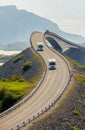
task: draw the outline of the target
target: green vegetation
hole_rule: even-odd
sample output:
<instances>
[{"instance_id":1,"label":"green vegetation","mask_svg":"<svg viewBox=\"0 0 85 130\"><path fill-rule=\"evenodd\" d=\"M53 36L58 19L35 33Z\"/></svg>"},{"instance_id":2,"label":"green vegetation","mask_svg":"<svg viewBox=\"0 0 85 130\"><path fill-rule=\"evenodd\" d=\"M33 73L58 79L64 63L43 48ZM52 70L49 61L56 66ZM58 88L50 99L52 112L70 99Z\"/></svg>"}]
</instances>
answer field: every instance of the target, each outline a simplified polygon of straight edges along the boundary
<instances>
[{"instance_id":1,"label":"green vegetation","mask_svg":"<svg viewBox=\"0 0 85 130\"><path fill-rule=\"evenodd\" d=\"M80 115L80 111L76 110L74 110L73 113L78 116Z\"/></svg>"},{"instance_id":2,"label":"green vegetation","mask_svg":"<svg viewBox=\"0 0 85 130\"><path fill-rule=\"evenodd\" d=\"M69 56L63 55L69 63L72 69L73 67L74 69L74 63L75 61L68 57Z\"/></svg>"},{"instance_id":3,"label":"green vegetation","mask_svg":"<svg viewBox=\"0 0 85 130\"><path fill-rule=\"evenodd\" d=\"M76 74L74 77L76 81L80 83L81 85L85 86L85 75L80 74Z\"/></svg>"},{"instance_id":4,"label":"green vegetation","mask_svg":"<svg viewBox=\"0 0 85 130\"><path fill-rule=\"evenodd\" d=\"M11 81L15 81L22 82L26 81L23 76L16 75L12 75L10 78ZM2 80L3 80L3 79L2 78Z\"/></svg>"},{"instance_id":5,"label":"green vegetation","mask_svg":"<svg viewBox=\"0 0 85 130\"><path fill-rule=\"evenodd\" d=\"M21 91L25 88L31 87L31 84L28 84L28 82L24 81L23 82L17 81L12 82L14 81L4 81L6 82L0 81L0 91L2 88L6 88L10 90L11 91Z\"/></svg>"},{"instance_id":6,"label":"green vegetation","mask_svg":"<svg viewBox=\"0 0 85 130\"><path fill-rule=\"evenodd\" d=\"M73 60L75 67L76 68L80 70L85 71L85 66L81 65L78 63L74 61Z\"/></svg>"},{"instance_id":7,"label":"green vegetation","mask_svg":"<svg viewBox=\"0 0 85 130\"><path fill-rule=\"evenodd\" d=\"M31 61L27 61L23 64L22 69L23 71L27 71L31 66L32 68L32 62Z\"/></svg>"},{"instance_id":8,"label":"green vegetation","mask_svg":"<svg viewBox=\"0 0 85 130\"><path fill-rule=\"evenodd\" d=\"M23 55L19 55L13 59L13 63L15 63L21 60L21 58L22 60L24 56Z\"/></svg>"},{"instance_id":9,"label":"green vegetation","mask_svg":"<svg viewBox=\"0 0 85 130\"><path fill-rule=\"evenodd\" d=\"M67 126L74 130L80 130L76 127L73 127L71 123L67 123Z\"/></svg>"},{"instance_id":10,"label":"green vegetation","mask_svg":"<svg viewBox=\"0 0 85 130\"><path fill-rule=\"evenodd\" d=\"M4 58L5 56L6 55L2 54L1 53L0 58Z\"/></svg>"},{"instance_id":11,"label":"green vegetation","mask_svg":"<svg viewBox=\"0 0 85 130\"><path fill-rule=\"evenodd\" d=\"M0 103L1 101L0 111L7 109L8 107L13 105L16 100L16 99L12 93L10 93L12 92L7 89L3 88L0 90Z\"/></svg>"},{"instance_id":12,"label":"green vegetation","mask_svg":"<svg viewBox=\"0 0 85 130\"><path fill-rule=\"evenodd\" d=\"M79 130L77 127L73 127L73 130Z\"/></svg>"},{"instance_id":13,"label":"green vegetation","mask_svg":"<svg viewBox=\"0 0 85 130\"><path fill-rule=\"evenodd\" d=\"M72 127L72 124L71 123L67 123L67 126Z\"/></svg>"},{"instance_id":14,"label":"green vegetation","mask_svg":"<svg viewBox=\"0 0 85 130\"><path fill-rule=\"evenodd\" d=\"M32 77L29 81L29 82L26 81L23 76L17 75L12 75L9 79L3 78L0 80L0 112L1 112L7 109L13 105L20 99L24 96L30 93L36 85L40 79L42 75L41 71L40 73L38 73Z\"/></svg>"},{"instance_id":15,"label":"green vegetation","mask_svg":"<svg viewBox=\"0 0 85 130\"><path fill-rule=\"evenodd\" d=\"M0 112L4 111L5 110L11 106L18 100L29 92L31 91L34 86L35 85L31 83L26 81L22 76L13 75L10 79L2 78L4 79L0 80Z\"/></svg>"}]
</instances>

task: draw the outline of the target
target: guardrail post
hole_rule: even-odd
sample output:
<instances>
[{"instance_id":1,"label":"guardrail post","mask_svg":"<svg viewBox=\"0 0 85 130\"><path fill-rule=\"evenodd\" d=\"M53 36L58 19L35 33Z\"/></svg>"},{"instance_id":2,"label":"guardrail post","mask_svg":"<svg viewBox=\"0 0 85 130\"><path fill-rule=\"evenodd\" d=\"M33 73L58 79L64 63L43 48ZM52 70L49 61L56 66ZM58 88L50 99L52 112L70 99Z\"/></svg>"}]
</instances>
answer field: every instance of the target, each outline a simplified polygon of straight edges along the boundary
<instances>
[{"instance_id":1,"label":"guardrail post","mask_svg":"<svg viewBox=\"0 0 85 130\"><path fill-rule=\"evenodd\" d=\"M54 105L56 102L56 98L54 101Z\"/></svg>"},{"instance_id":2,"label":"guardrail post","mask_svg":"<svg viewBox=\"0 0 85 130\"><path fill-rule=\"evenodd\" d=\"M25 126L25 120L23 123L23 126Z\"/></svg>"},{"instance_id":3,"label":"guardrail post","mask_svg":"<svg viewBox=\"0 0 85 130\"><path fill-rule=\"evenodd\" d=\"M51 106L53 106L55 104L52 102Z\"/></svg>"},{"instance_id":4,"label":"guardrail post","mask_svg":"<svg viewBox=\"0 0 85 130\"><path fill-rule=\"evenodd\" d=\"M29 124L30 123L30 119L28 119Z\"/></svg>"},{"instance_id":5,"label":"guardrail post","mask_svg":"<svg viewBox=\"0 0 85 130\"><path fill-rule=\"evenodd\" d=\"M39 114L38 112L38 116L39 118Z\"/></svg>"},{"instance_id":6,"label":"guardrail post","mask_svg":"<svg viewBox=\"0 0 85 130\"><path fill-rule=\"evenodd\" d=\"M48 109L50 109L51 105L49 105Z\"/></svg>"},{"instance_id":7,"label":"guardrail post","mask_svg":"<svg viewBox=\"0 0 85 130\"><path fill-rule=\"evenodd\" d=\"M47 111L47 107L45 107L45 113Z\"/></svg>"},{"instance_id":8,"label":"guardrail post","mask_svg":"<svg viewBox=\"0 0 85 130\"><path fill-rule=\"evenodd\" d=\"M43 110L41 111L42 113L43 115Z\"/></svg>"},{"instance_id":9,"label":"guardrail post","mask_svg":"<svg viewBox=\"0 0 85 130\"><path fill-rule=\"evenodd\" d=\"M19 125L17 125L17 129L19 130Z\"/></svg>"},{"instance_id":10,"label":"guardrail post","mask_svg":"<svg viewBox=\"0 0 85 130\"><path fill-rule=\"evenodd\" d=\"M35 119L35 116L33 116L33 119Z\"/></svg>"}]
</instances>

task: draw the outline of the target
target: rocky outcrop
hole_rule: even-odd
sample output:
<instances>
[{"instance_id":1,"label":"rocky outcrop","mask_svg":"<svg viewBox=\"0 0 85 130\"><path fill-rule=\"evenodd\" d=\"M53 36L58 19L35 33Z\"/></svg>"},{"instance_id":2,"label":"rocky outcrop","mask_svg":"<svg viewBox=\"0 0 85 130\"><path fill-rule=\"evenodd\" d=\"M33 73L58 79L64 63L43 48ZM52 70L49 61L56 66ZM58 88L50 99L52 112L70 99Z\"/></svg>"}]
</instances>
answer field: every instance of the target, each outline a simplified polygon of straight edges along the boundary
<instances>
[{"instance_id":1,"label":"rocky outcrop","mask_svg":"<svg viewBox=\"0 0 85 130\"><path fill-rule=\"evenodd\" d=\"M19 55L23 55L23 58L17 62L15 63L14 64L13 60L15 57L6 63L2 66L0 68L0 79L5 78L9 78L13 75L19 75L24 76L25 79L28 80L34 76L35 74L39 73L42 69L41 65L37 60L35 57L36 54L35 53L32 48L28 48L16 56L17 57ZM24 72L23 73L22 67L25 62L28 61L28 60L32 62L32 67L26 71Z\"/></svg>"}]
</instances>

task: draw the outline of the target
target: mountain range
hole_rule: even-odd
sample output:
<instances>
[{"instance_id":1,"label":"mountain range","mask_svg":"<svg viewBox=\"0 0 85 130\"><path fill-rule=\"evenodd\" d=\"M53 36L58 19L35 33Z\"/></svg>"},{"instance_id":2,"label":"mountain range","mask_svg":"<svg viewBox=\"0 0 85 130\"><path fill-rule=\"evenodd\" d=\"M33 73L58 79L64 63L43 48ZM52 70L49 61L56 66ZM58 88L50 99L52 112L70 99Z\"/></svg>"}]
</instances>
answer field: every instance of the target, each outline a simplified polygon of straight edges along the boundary
<instances>
[{"instance_id":1,"label":"mountain range","mask_svg":"<svg viewBox=\"0 0 85 130\"><path fill-rule=\"evenodd\" d=\"M30 40L29 39L32 32L36 31L45 32L47 30L48 30L57 34L67 39L68 40L69 40L78 44L80 44L84 46L85 46L85 38L79 35L77 35L66 33L60 30L58 26L54 23L47 19L36 15L32 13L25 10L19 10L15 7L17 6L12 5L10 6L0 6L0 49L4 49L4 46L8 48L10 48L10 50L14 48L14 50L18 48L19 49L18 45L19 46L21 45L22 47L20 48L21 50L27 47L27 44L30 44ZM15 45L16 42L16 47L12 47Z\"/></svg>"}]
</instances>

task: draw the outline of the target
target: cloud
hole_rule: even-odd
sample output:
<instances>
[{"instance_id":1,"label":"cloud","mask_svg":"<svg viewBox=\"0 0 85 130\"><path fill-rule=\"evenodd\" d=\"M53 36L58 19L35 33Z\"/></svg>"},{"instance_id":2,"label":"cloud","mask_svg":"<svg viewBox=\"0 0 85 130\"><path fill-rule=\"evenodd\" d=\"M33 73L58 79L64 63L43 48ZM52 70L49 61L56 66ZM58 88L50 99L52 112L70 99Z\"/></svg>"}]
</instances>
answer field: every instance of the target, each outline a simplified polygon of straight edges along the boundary
<instances>
[{"instance_id":1,"label":"cloud","mask_svg":"<svg viewBox=\"0 0 85 130\"><path fill-rule=\"evenodd\" d=\"M84 36L85 36L85 22L78 19L57 19L56 22L60 28L61 29L66 32L73 33L74 34L78 34Z\"/></svg>"},{"instance_id":2,"label":"cloud","mask_svg":"<svg viewBox=\"0 0 85 130\"><path fill-rule=\"evenodd\" d=\"M62 25L67 26L76 26L74 25L78 26L82 23L81 22L80 20L70 19L57 19L56 22L61 25L64 26Z\"/></svg>"}]
</instances>

